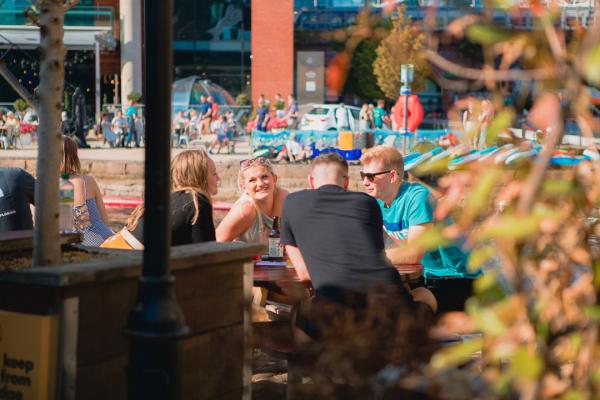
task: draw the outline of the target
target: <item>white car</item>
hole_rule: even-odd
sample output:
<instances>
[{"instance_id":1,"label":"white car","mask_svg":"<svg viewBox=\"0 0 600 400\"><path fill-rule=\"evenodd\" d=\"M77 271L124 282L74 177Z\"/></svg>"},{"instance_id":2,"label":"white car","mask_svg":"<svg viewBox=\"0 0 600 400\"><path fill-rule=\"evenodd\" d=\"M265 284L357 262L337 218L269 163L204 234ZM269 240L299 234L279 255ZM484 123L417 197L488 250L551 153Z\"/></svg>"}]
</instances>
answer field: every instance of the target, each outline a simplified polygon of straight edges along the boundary
<instances>
[{"instance_id":1,"label":"white car","mask_svg":"<svg viewBox=\"0 0 600 400\"><path fill-rule=\"evenodd\" d=\"M350 130L354 130L358 129L359 122L360 109L357 107L340 104L318 104L310 106L308 111L301 117L299 125L299 130L312 130L319 131L338 130L337 117L343 110L337 110L343 107L347 114L348 127Z\"/></svg>"}]
</instances>

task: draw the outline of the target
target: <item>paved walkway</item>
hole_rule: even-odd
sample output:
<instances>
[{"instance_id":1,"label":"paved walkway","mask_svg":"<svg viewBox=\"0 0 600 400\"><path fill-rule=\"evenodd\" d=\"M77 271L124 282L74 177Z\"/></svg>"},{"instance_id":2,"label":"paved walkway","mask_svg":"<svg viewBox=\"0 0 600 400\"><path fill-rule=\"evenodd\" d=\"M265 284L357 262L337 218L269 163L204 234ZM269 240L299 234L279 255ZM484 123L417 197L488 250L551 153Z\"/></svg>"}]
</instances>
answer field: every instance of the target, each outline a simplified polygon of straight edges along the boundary
<instances>
[{"instance_id":1,"label":"paved walkway","mask_svg":"<svg viewBox=\"0 0 600 400\"><path fill-rule=\"evenodd\" d=\"M91 149L79 149L79 156L81 160L98 161L116 161L143 162L145 155L145 148L110 148L102 142L88 139ZM250 146L245 138L236 143L235 154L216 154L211 156L217 163L227 163L233 161L239 161L247 158L250 153ZM11 150L0 149L0 159L37 159L37 142L22 149ZM191 146L187 148L173 148L171 152L172 157L187 149L200 148ZM223 148L222 152L226 151Z\"/></svg>"}]
</instances>

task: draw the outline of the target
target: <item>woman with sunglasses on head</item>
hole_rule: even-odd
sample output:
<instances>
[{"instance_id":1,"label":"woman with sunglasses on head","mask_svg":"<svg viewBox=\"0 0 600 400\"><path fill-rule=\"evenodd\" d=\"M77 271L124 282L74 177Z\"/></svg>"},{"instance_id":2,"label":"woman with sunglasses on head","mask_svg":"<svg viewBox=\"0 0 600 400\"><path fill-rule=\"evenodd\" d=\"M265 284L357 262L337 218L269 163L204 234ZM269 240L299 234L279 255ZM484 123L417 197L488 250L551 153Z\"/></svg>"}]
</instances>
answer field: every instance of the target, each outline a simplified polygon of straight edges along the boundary
<instances>
[{"instance_id":1,"label":"woman with sunglasses on head","mask_svg":"<svg viewBox=\"0 0 600 400\"><path fill-rule=\"evenodd\" d=\"M235 241L234 240L252 243L266 243L268 239L268 233L272 229L274 217L280 218L284 201L288 194L286 190L277 186L277 178L269 161L262 157L246 160L240 162L240 169L238 177L238 184L243 193L220 224L216 230L216 237L219 242Z\"/></svg>"}]
</instances>

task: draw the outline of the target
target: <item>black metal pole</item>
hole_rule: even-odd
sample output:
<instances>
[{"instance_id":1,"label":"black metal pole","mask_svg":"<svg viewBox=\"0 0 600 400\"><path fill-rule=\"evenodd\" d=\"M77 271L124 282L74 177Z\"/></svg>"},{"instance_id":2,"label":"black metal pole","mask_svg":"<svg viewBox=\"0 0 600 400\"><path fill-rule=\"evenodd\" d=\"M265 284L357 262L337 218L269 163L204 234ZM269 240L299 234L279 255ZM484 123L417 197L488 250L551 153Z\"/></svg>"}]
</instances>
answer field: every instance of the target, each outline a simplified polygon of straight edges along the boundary
<instances>
[{"instance_id":1,"label":"black metal pole","mask_svg":"<svg viewBox=\"0 0 600 400\"><path fill-rule=\"evenodd\" d=\"M145 83L144 88L147 127L145 157L145 201L143 270L139 282L138 297L135 305L129 316L125 333L130 338L128 376L128 399L180 399L180 351L179 340L188 332L183 315L176 301L173 284L175 280L169 271L170 245L170 152L171 98L173 62L172 48L173 30L173 0L144 0Z\"/></svg>"}]
</instances>

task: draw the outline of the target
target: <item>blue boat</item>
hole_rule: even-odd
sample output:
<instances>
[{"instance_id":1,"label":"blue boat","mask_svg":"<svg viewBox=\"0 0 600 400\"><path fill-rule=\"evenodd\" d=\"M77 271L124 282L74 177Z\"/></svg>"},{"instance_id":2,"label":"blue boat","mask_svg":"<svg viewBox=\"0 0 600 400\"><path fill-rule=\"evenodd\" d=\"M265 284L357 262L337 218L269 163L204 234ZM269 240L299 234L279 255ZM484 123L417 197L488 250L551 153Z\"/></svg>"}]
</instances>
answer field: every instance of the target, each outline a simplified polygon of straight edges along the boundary
<instances>
[{"instance_id":1,"label":"blue boat","mask_svg":"<svg viewBox=\"0 0 600 400\"><path fill-rule=\"evenodd\" d=\"M529 160L533 158L538 154L541 149L541 146L537 146L532 149L525 151L520 151L513 154L506 158L505 163L507 165L515 165L525 160Z\"/></svg>"},{"instance_id":2,"label":"blue boat","mask_svg":"<svg viewBox=\"0 0 600 400\"><path fill-rule=\"evenodd\" d=\"M487 149L482 150L482 153L481 158L480 156L479 161L484 161L496 156L497 155L501 152L511 150L514 146L515 145L509 143L498 148L497 146L493 146ZM485 150L487 152L483 153Z\"/></svg>"},{"instance_id":3,"label":"blue boat","mask_svg":"<svg viewBox=\"0 0 600 400\"><path fill-rule=\"evenodd\" d=\"M420 165L434 156L442 152L444 148L440 147L437 147L427 152L420 155L420 156L413 159L408 162L405 163L405 171L409 171Z\"/></svg>"},{"instance_id":4,"label":"blue boat","mask_svg":"<svg viewBox=\"0 0 600 400\"><path fill-rule=\"evenodd\" d=\"M471 153L461 157L459 157L451 161L448 166L448 169L454 170L471 162L479 160L483 156L489 153L491 153L497 150L497 146L492 146L492 147L484 149L480 151L475 151Z\"/></svg>"},{"instance_id":5,"label":"blue boat","mask_svg":"<svg viewBox=\"0 0 600 400\"><path fill-rule=\"evenodd\" d=\"M560 155L556 155L558 156L553 156L550 161L550 164L554 166L572 166L576 165L585 160L590 159L585 156L580 156Z\"/></svg>"}]
</instances>

